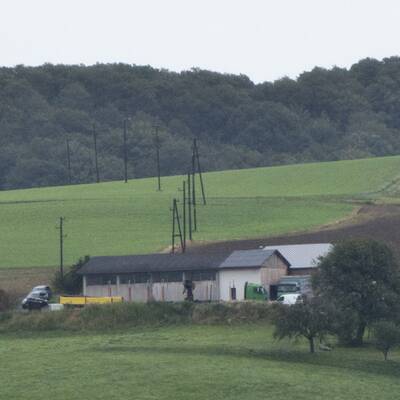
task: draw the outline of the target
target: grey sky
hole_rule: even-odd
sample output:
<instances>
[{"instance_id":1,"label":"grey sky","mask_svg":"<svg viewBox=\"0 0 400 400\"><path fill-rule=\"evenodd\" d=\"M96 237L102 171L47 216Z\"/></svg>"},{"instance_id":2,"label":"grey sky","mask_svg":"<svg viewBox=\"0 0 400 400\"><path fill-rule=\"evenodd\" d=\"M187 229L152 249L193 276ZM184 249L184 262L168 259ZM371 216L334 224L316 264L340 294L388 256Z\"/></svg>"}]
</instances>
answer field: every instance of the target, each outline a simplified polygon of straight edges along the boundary
<instances>
[{"instance_id":1,"label":"grey sky","mask_svg":"<svg viewBox=\"0 0 400 400\"><path fill-rule=\"evenodd\" d=\"M255 82L276 79L285 75L295 77L304 70L309 70L316 65L327 67L335 65L347 67L362 58L369 57L381 58L400 54L400 1L392 0L213 0L40 0L0 0L1 9L0 24L0 65L10 66L18 64L38 65L44 62L74 64L92 64L98 62L123 62L165 68L176 71L197 67L222 72L247 74Z\"/></svg>"}]
</instances>

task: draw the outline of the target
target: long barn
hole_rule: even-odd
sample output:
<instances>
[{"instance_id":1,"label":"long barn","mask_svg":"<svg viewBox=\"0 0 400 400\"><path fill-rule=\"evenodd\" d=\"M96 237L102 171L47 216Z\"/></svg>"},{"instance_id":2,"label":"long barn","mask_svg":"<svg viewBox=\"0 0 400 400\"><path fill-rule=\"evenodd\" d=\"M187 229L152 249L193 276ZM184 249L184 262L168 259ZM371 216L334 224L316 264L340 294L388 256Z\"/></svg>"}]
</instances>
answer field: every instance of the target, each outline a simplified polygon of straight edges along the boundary
<instances>
[{"instance_id":1,"label":"long barn","mask_svg":"<svg viewBox=\"0 0 400 400\"><path fill-rule=\"evenodd\" d=\"M185 299L184 288L184 283L190 282L194 286L193 294L194 300L202 301L221 300L245 300L245 282L263 286L269 294L281 277L289 273L290 263L279 251L272 249L267 250L259 249L253 250L235 251L230 254L160 254L93 257L79 271L83 278L83 291L85 296L122 296L125 301L136 301L140 302L157 301L181 301Z\"/></svg>"}]
</instances>

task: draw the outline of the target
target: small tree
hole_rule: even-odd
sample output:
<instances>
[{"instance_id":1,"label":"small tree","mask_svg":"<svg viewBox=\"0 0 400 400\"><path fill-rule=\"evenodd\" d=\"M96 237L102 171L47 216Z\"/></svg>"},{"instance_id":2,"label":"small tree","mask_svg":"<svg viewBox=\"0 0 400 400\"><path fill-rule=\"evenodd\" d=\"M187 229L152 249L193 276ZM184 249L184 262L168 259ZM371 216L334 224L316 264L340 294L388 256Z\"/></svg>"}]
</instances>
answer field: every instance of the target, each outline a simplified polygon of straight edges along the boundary
<instances>
[{"instance_id":1,"label":"small tree","mask_svg":"<svg viewBox=\"0 0 400 400\"><path fill-rule=\"evenodd\" d=\"M76 294L81 293L82 289L82 276L77 273L80 268L89 261L90 257L86 256L79 259L77 263L73 265L67 273L62 277L59 271L56 272L53 281L53 285L56 290L69 294Z\"/></svg>"},{"instance_id":2,"label":"small tree","mask_svg":"<svg viewBox=\"0 0 400 400\"><path fill-rule=\"evenodd\" d=\"M316 298L308 299L304 298L303 302L290 306L283 305L278 308L274 316L273 321L275 326L274 337L280 339L287 337L292 339L304 337L308 340L310 353L315 353L315 340L317 337L321 338L330 330L332 316L332 312L328 306L323 304L320 298Z\"/></svg>"},{"instance_id":3,"label":"small tree","mask_svg":"<svg viewBox=\"0 0 400 400\"><path fill-rule=\"evenodd\" d=\"M375 340L375 344L376 348L382 352L386 361L388 356L389 351L400 344L400 327L391 321L380 321L373 326L373 331Z\"/></svg>"}]
</instances>

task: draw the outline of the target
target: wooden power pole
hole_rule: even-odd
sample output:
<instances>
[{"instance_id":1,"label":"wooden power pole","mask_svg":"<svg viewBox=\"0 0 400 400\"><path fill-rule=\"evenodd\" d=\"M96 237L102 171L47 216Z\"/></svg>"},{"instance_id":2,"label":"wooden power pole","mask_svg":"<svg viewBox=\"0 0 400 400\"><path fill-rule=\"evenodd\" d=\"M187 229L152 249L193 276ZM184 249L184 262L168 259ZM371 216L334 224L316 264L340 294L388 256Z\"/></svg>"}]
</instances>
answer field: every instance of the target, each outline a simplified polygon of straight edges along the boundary
<instances>
[{"instance_id":1,"label":"wooden power pole","mask_svg":"<svg viewBox=\"0 0 400 400\"><path fill-rule=\"evenodd\" d=\"M64 227L63 226L65 219L64 217L60 217L59 220L59 227L58 225L59 233L59 240L60 260L60 271L61 279L65 278L64 277L64 238L65 238L63 229Z\"/></svg>"},{"instance_id":2,"label":"wooden power pole","mask_svg":"<svg viewBox=\"0 0 400 400\"><path fill-rule=\"evenodd\" d=\"M95 123L93 123L93 133L94 149L95 163L96 181L98 183L100 182L99 169L98 164L98 160L97 141L97 136Z\"/></svg>"}]
</instances>

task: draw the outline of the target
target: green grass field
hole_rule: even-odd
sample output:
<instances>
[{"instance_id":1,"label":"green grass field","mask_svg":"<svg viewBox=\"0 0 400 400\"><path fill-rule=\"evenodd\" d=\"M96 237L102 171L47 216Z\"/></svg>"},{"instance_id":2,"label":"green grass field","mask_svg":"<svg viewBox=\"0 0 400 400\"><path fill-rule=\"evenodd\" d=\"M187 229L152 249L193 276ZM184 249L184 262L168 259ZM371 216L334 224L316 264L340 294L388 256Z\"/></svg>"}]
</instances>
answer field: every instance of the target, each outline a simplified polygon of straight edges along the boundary
<instances>
[{"instance_id":1,"label":"green grass field","mask_svg":"<svg viewBox=\"0 0 400 400\"><path fill-rule=\"evenodd\" d=\"M163 191L157 193L155 179L132 180L125 184L121 182L8 191L0 192L0 267L56 266L58 262L58 233L56 228L59 216L66 216L65 262L69 265L84 255L111 255L141 253L159 251L170 245L171 216L170 209L172 198L182 196L178 189L182 183L183 177L170 177L162 179ZM208 173L204 175L208 200L207 207L198 206L199 226L194 240L217 240L266 236L308 229L340 219L351 213L354 207L348 200L354 198L377 197L379 192L393 184L399 175L400 167L400 157L385 157L372 159L309 164Z\"/></svg>"},{"instance_id":2,"label":"green grass field","mask_svg":"<svg viewBox=\"0 0 400 400\"><path fill-rule=\"evenodd\" d=\"M271 328L265 325L211 326L193 325L129 330L119 334L80 335L46 334L24 337L1 335L0 340L0 398L11 400L40 400L47 398L60 400L81 399L101 400L150 399L174 399L178 400L213 399L241 399L356 400L398 400L400 390L400 352L392 353L390 361L384 363L382 355L373 348L350 349L336 348L331 352L320 352L314 355L308 354L306 343L274 342Z\"/></svg>"}]
</instances>

